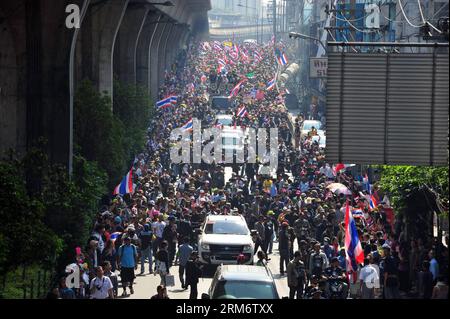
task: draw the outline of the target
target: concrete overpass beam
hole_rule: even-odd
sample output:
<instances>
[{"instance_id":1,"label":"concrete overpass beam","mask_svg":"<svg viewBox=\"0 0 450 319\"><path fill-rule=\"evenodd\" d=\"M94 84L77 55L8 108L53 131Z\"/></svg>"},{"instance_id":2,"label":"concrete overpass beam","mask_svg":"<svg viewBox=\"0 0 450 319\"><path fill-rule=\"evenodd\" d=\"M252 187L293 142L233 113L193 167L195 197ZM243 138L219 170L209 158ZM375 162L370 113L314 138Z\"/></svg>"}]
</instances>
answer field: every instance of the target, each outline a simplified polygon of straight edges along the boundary
<instances>
[{"instance_id":1,"label":"concrete overpass beam","mask_svg":"<svg viewBox=\"0 0 450 319\"><path fill-rule=\"evenodd\" d=\"M151 11L148 15L141 32L138 40L136 54L136 78L137 84L141 86L146 87L148 92L151 94L154 92L150 92L150 46L153 40L156 36L158 27L157 22L161 20L162 16L161 14L155 11Z\"/></svg>"},{"instance_id":2,"label":"concrete overpass beam","mask_svg":"<svg viewBox=\"0 0 450 319\"><path fill-rule=\"evenodd\" d=\"M156 30L155 34L150 44L149 54L148 59L149 57L149 63L150 69L148 74L149 78L148 82L150 85L150 91L153 97L157 100L158 98L159 76L159 72L158 74L160 60L159 59L159 53L158 55L160 45L162 41L163 35L167 26L167 23L159 23Z\"/></svg>"},{"instance_id":3,"label":"concrete overpass beam","mask_svg":"<svg viewBox=\"0 0 450 319\"><path fill-rule=\"evenodd\" d=\"M92 38L93 78L100 92L106 92L112 99L113 95L113 65L114 47L117 35L127 8L129 0L110 0L92 5L88 14L92 14Z\"/></svg>"},{"instance_id":4,"label":"concrete overpass beam","mask_svg":"<svg viewBox=\"0 0 450 319\"><path fill-rule=\"evenodd\" d=\"M131 84L136 84L136 66L138 42L141 33L143 29L144 24L147 20L147 16L151 8L140 5L132 5L130 4L125 14L117 36L117 41L114 50L114 75L117 75L120 81Z\"/></svg>"}]
</instances>

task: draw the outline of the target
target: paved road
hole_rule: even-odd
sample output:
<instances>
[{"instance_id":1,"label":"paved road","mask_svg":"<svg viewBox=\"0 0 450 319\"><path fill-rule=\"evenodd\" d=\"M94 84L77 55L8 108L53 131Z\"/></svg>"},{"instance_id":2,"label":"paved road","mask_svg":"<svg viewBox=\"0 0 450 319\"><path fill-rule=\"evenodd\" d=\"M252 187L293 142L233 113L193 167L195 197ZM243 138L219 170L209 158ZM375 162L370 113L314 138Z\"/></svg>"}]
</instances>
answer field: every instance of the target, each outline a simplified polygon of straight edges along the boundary
<instances>
[{"instance_id":1,"label":"paved road","mask_svg":"<svg viewBox=\"0 0 450 319\"><path fill-rule=\"evenodd\" d=\"M134 294L124 298L125 299L149 299L152 295L156 294L156 288L160 283L160 277L158 276L146 274L145 276L139 276L140 267L138 267L137 276L135 281ZM271 259L268 264L269 268L273 274L279 295L281 297L289 295L289 290L287 286L287 280L286 276L280 277L279 272L279 256L276 242L274 245L273 254L269 256ZM178 266L171 267L171 272L175 277L175 287L168 287L168 294L171 299L189 299L189 290L185 290L181 289L181 284L178 277ZM214 269L207 271L206 278L201 278L198 287L199 297L200 299L202 293L207 293L212 280L212 277L214 273ZM119 299L122 292L122 288L119 288ZM148 263L146 269L148 272Z\"/></svg>"}]
</instances>

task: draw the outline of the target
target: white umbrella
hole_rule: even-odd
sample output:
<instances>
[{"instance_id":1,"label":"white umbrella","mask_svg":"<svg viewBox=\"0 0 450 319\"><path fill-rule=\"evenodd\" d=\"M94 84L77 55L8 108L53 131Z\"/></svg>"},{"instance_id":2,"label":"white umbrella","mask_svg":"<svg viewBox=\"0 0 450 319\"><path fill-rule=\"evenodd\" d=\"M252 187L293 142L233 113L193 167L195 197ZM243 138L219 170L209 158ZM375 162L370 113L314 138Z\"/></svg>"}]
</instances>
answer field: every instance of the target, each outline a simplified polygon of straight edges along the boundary
<instances>
[{"instance_id":1,"label":"white umbrella","mask_svg":"<svg viewBox=\"0 0 450 319\"><path fill-rule=\"evenodd\" d=\"M352 194L350 190L344 185L340 183L333 183L327 186L327 188L332 192L338 194L350 195Z\"/></svg>"}]
</instances>

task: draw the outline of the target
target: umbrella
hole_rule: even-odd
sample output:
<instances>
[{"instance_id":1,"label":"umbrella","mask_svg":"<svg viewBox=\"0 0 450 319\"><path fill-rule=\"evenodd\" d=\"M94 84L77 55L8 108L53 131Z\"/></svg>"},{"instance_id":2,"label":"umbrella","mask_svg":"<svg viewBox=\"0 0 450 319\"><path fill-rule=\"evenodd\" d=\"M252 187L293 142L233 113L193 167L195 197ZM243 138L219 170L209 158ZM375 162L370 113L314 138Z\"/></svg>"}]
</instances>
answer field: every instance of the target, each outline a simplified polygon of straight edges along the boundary
<instances>
[{"instance_id":1,"label":"umbrella","mask_svg":"<svg viewBox=\"0 0 450 319\"><path fill-rule=\"evenodd\" d=\"M344 185L340 183L333 183L327 186L327 188L332 192L338 194L350 195L352 194L350 190Z\"/></svg>"}]
</instances>

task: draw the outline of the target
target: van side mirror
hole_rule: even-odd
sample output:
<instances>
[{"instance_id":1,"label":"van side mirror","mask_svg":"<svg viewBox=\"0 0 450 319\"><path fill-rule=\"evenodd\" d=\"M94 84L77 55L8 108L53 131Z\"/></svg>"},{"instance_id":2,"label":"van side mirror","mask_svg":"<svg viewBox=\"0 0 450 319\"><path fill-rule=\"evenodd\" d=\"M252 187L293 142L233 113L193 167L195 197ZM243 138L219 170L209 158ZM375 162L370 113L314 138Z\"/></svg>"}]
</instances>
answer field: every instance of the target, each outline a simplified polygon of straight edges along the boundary
<instances>
[{"instance_id":1,"label":"van side mirror","mask_svg":"<svg viewBox=\"0 0 450 319\"><path fill-rule=\"evenodd\" d=\"M210 296L208 294L204 293L201 295L201 299L203 300L206 299L210 299Z\"/></svg>"}]
</instances>

